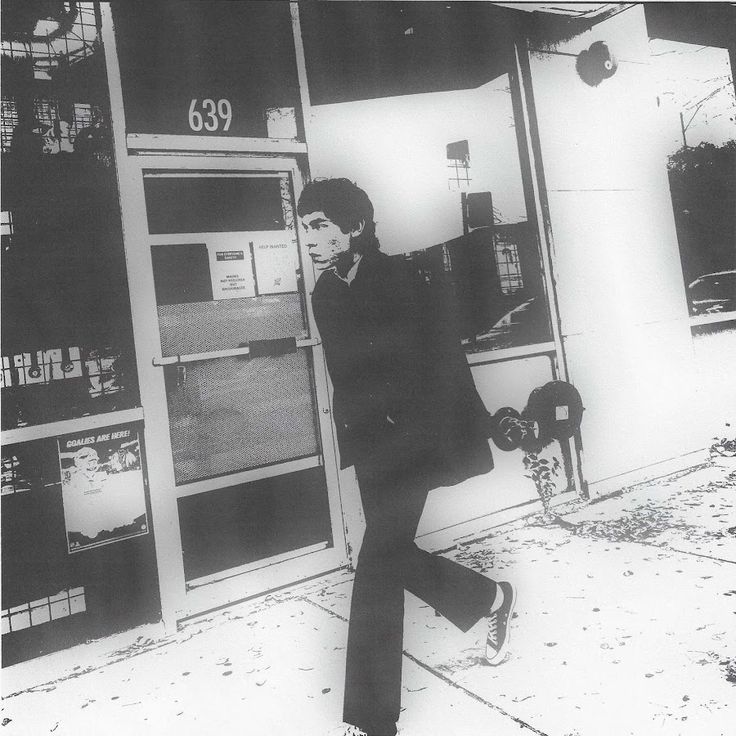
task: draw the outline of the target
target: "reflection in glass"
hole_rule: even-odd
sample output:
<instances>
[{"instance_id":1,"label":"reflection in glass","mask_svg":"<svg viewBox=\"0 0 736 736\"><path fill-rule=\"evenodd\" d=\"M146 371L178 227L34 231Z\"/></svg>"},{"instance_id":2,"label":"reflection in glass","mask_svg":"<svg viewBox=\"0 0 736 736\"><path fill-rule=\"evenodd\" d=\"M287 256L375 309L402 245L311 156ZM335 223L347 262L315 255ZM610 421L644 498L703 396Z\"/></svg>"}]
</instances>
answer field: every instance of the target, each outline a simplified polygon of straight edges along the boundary
<instances>
[{"instance_id":1,"label":"reflection in glass","mask_svg":"<svg viewBox=\"0 0 736 736\"><path fill-rule=\"evenodd\" d=\"M330 85L319 84L329 59L334 68L343 53L356 58L342 34L337 45L325 43L317 30L341 23L347 11L336 4L304 9L303 20L308 71L313 71L317 86L311 88L313 121L310 138L310 164L314 176L347 177L366 190L374 205L381 249L390 255L406 259L434 288L446 320L457 319L459 336L470 352L547 342L551 336L536 228L526 208L509 73L513 60L498 12L482 3L416 4L410 12L380 13L367 2L359 9L374 30L362 61L342 65L330 75ZM409 22L407 13L422 26L422 43L412 45L410 58L404 56L411 42L404 34ZM463 46L445 46L438 29L452 25L463 38ZM379 57L396 60L393 67L370 63ZM364 42L346 30L353 47ZM476 45L480 28L484 28L484 43Z\"/></svg>"},{"instance_id":2,"label":"reflection in glass","mask_svg":"<svg viewBox=\"0 0 736 736\"><path fill-rule=\"evenodd\" d=\"M526 222L471 230L468 234L431 248L403 255L435 290L435 298L441 301L444 317L456 320L457 331L467 351L476 352L550 341L551 335L536 240Z\"/></svg>"},{"instance_id":3,"label":"reflection in glass","mask_svg":"<svg viewBox=\"0 0 736 736\"><path fill-rule=\"evenodd\" d=\"M13 2L2 5L2 103L0 107L0 147L3 203L0 227L2 250L2 428L12 429L130 408L139 403L117 181L114 168L107 81L99 34L97 4L90 2L58 3Z\"/></svg>"},{"instance_id":4,"label":"reflection in glass","mask_svg":"<svg viewBox=\"0 0 736 736\"><path fill-rule=\"evenodd\" d=\"M731 270L702 275L689 285L688 292L692 314L713 314L736 311L736 270Z\"/></svg>"},{"instance_id":5,"label":"reflection in glass","mask_svg":"<svg viewBox=\"0 0 736 736\"><path fill-rule=\"evenodd\" d=\"M691 316L736 312L736 176L736 98L733 91L732 56L726 48L653 37L649 42L651 63L659 110L659 144L667 159L667 168L686 296ZM647 11L649 25L658 24L660 12L677 15L678 11L652 8Z\"/></svg>"}]
</instances>

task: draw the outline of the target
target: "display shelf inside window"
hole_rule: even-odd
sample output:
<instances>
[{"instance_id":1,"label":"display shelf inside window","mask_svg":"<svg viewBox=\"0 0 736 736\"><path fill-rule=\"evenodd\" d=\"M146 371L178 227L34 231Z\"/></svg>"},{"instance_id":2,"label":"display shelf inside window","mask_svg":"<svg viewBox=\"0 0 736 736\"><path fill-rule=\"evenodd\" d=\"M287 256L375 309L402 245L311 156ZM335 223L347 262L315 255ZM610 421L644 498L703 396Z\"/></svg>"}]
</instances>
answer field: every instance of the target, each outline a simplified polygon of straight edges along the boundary
<instances>
[{"instance_id":1,"label":"display shelf inside window","mask_svg":"<svg viewBox=\"0 0 736 736\"><path fill-rule=\"evenodd\" d=\"M135 371L123 350L113 346L98 347L70 346L2 356L2 367L0 382L2 390L2 430L12 429L130 408L135 405Z\"/></svg>"},{"instance_id":2,"label":"display shelf inside window","mask_svg":"<svg viewBox=\"0 0 736 736\"><path fill-rule=\"evenodd\" d=\"M149 622L161 620L153 536L149 530L150 504L143 496L145 484L145 453L142 440L142 422L120 424L64 435L2 445L2 609L2 667ZM95 523L95 534L85 539L73 526L79 523ZM145 531L137 522L143 502ZM97 504L87 496L83 491L95 489ZM126 523L130 514L135 515L135 525ZM78 467L80 476L70 470L70 466ZM64 483L75 476L79 483ZM81 546L72 546L81 539Z\"/></svg>"},{"instance_id":3,"label":"display shelf inside window","mask_svg":"<svg viewBox=\"0 0 736 736\"><path fill-rule=\"evenodd\" d=\"M7 95L7 82L1 110L4 208L33 207L47 210L55 208L82 209L87 217L93 216L96 206L114 204L114 177L111 135L104 102L100 104L89 95L80 100L64 100L59 96L44 95L44 90L20 90L14 95Z\"/></svg>"},{"instance_id":4,"label":"display shelf inside window","mask_svg":"<svg viewBox=\"0 0 736 736\"><path fill-rule=\"evenodd\" d=\"M35 457L36 442L16 445L7 445L2 448L1 468L2 486L2 497L43 491L43 482L41 468Z\"/></svg>"},{"instance_id":5,"label":"display shelf inside window","mask_svg":"<svg viewBox=\"0 0 736 736\"><path fill-rule=\"evenodd\" d=\"M69 206L77 195L100 196L110 189L112 158L112 148L106 111L108 107L104 64L99 35L99 21L94 3L74 2L40 3L8 0L2 6L2 65L3 91L0 123L3 160L3 199L7 205Z\"/></svg>"},{"instance_id":6,"label":"display shelf inside window","mask_svg":"<svg viewBox=\"0 0 736 736\"><path fill-rule=\"evenodd\" d=\"M8 429L129 407L137 404L135 373L120 366L132 363L132 334L117 185L112 152L106 75L99 33L99 19L94 3L3 2L2 57L3 91L0 119L2 138L2 318L2 427Z\"/></svg>"}]
</instances>

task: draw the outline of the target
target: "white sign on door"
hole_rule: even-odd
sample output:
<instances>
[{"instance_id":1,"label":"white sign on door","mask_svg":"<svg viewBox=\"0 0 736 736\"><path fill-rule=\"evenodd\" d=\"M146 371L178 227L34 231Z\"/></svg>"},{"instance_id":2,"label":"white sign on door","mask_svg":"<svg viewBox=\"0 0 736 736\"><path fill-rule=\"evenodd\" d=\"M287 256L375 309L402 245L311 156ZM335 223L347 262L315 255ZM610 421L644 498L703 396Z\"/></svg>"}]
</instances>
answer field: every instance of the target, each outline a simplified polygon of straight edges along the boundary
<instances>
[{"instance_id":1,"label":"white sign on door","mask_svg":"<svg viewBox=\"0 0 736 736\"><path fill-rule=\"evenodd\" d=\"M253 251L258 291L259 295L293 292L297 292L297 258L296 245L284 232L281 240L258 240L253 243Z\"/></svg>"},{"instance_id":2,"label":"white sign on door","mask_svg":"<svg viewBox=\"0 0 736 736\"><path fill-rule=\"evenodd\" d=\"M241 241L236 248L229 243L220 245L216 243L207 244L209 257L213 296L213 300L231 299L255 296L255 285L249 243Z\"/></svg>"}]
</instances>

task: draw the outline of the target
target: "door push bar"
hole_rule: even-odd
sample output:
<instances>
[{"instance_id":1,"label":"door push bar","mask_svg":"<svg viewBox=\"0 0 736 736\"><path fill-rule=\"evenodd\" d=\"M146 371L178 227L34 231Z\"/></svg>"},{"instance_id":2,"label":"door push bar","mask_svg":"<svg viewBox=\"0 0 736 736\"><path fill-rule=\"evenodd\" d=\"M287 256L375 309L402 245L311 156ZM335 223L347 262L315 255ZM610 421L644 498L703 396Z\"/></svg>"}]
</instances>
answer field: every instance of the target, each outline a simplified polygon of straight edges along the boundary
<instances>
[{"instance_id":1,"label":"door push bar","mask_svg":"<svg viewBox=\"0 0 736 736\"><path fill-rule=\"evenodd\" d=\"M181 364L212 359L232 357L274 357L296 352L298 348L311 347L321 344L321 340L317 338L296 339L295 337L266 340L254 340L237 348L165 357L153 357L152 364L157 367Z\"/></svg>"}]
</instances>

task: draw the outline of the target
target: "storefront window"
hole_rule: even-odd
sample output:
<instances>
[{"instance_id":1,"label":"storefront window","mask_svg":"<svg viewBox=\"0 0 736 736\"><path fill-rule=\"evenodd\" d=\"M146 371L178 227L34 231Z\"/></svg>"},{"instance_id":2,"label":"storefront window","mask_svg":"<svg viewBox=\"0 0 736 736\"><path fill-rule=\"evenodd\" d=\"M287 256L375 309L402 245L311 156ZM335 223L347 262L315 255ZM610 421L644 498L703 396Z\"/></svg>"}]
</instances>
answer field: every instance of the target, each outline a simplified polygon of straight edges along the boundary
<instances>
[{"instance_id":1,"label":"storefront window","mask_svg":"<svg viewBox=\"0 0 736 736\"><path fill-rule=\"evenodd\" d=\"M58 3L41 6L22 2L2 3L2 72L3 92L0 121L2 136L2 319L2 428L10 429L133 407L138 403L129 304L116 176L114 167L105 66L100 41L99 20L94 3Z\"/></svg>"},{"instance_id":2,"label":"storefront window","mask_svg":"<svg viewBox=\"0 0 736 736\"><path fill-rule=\"evenodd\" d=\"M66 435L2 445L2 598L0 618L2 626L2 663L3 667L161 618L149 504L144 492L143 469L145 464L142 423L136 422Z\"/></svg>"},{"instance_id":3,"label":"storefront window","mask_svg":"<svg viewBox=\"0 0 736 736\"><path fill-rule=\"evenodd\" d=\"M417 3L370 4L319 3L300 7L311 104L309 145L312 176L347 177L365 190L373 201L381 250L408 261L434 289L448 319L456 319L458 333L469 353L527 345L552 340L536 229L526 210L509 72L512 64L511 37L503 12L487 3Z\"/></svg>"}]
</instances>

